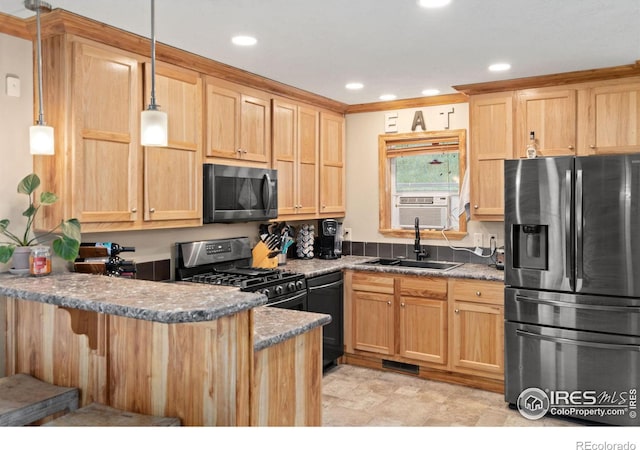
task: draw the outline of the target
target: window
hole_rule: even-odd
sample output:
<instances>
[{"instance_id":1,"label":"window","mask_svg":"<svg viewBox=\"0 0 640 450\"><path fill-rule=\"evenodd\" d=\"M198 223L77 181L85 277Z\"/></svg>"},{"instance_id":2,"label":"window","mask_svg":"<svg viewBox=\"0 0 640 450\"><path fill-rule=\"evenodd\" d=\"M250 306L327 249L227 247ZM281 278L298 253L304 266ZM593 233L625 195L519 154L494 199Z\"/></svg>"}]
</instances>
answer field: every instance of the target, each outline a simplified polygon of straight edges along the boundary
<instances>
[{"instance_id":1,"label":"window","mask_svg":"<svg viewBox=\"0 0 640 450\"><path fill-rule=\"evenodd\" d=\"M444 131L379 135L379 187L380 191L379 220L380 232L385 235L400 237L414 237L414 218L419 217L422 238L441 239L443 230L449 239L462 239L466 234L466 217L459 214L460 186L464 176L466 163L466 130L448 130Z\"/></svg>"}]
</instances>

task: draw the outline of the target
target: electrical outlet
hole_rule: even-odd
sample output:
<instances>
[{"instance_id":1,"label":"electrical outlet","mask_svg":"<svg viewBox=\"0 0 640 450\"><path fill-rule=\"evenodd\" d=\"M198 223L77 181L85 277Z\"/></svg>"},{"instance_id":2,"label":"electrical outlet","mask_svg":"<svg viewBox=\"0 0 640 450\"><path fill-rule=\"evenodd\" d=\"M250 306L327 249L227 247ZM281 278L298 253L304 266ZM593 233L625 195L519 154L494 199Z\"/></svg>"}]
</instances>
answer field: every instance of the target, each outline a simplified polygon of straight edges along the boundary
<instances>
[{"instance_id":1,"label":"electrical outlet","mask_svg":"<svg viewBox=\"0 0 640 450\"><path fill-rule=\"evenodd\" d=\"M484 247L489 248L491 247L491 245L497 246L497 235L493 233L490 233L486 235L486 239ZM493 241L493 245L491 241L493 237L494 243Z\"/></svg>"},{"instance_id":2,"label":"electrical outlet","mask_svg":"<svg viewBox=\"0 0 640 450\"><path fill-rule=\"evenodd\" d=\"M343 239L346 240L351 240L352 229L350 228L344 228L343 231Z\"/></svg>"},{"instance_id":3,"label":"electrical outlet","mask_svg":"<svg viewBox=\"0 0 640 450\"><path fill-rule=\"evenodd\" d=\"M479 248L483 247L483 237L482 233L474 233L474 241L473 243L474 247Z\"/></svg>"}]
</instances>

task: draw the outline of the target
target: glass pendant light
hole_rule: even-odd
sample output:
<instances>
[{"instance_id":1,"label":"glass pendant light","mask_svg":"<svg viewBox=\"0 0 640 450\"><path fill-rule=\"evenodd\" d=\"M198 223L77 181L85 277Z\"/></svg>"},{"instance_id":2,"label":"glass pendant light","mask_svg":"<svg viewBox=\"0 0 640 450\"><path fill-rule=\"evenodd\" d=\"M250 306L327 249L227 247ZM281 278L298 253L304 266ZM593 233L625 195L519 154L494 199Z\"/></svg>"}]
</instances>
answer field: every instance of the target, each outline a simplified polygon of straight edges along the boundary
<instances>
[{"instance_id":1,"label":"glass pendant light","mask_svg":"<svg viewBox=\"0 0 640 450\"><path fill-rule=\"evenodd\" d=\"M43 10L47 12L52 10L50 4L37 0L26 0L24 3L25 8L36 12L37 44L37 63L38 85L39 114L36 124L30 127L29 133L30 137L30 153L33 155L54 155L54 128L46 125L44 119L42 77L42 64L40 12Z\"/></svg>"},{"instance_id":2,"label":"glass pendant light","mask_svg":"<svg viewBox=\"0 0 640 450\"><path fill-rule=\"evenodd\" d=\"M144 146L167 146L168 140L168 121L166 112L160 111L156 103L155 94L155 44L156 44L154 27L155 17L155 0L151 0L151 84L150 103L145 111L141 112L141 144Z\"/></svg>"}]
</instances>

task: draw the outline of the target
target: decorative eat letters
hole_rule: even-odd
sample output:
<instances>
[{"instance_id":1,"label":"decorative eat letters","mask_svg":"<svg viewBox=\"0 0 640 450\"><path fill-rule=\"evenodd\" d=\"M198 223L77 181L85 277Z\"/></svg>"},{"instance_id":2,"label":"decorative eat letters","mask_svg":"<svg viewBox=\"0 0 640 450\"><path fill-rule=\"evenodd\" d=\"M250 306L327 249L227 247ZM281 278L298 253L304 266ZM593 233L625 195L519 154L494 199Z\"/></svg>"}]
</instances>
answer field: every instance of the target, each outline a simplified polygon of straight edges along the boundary
<instances>
[{"instance_id":1,"label":"decorative eat letters","mask_svg":"<svg viewBox=\"0 0 640 450\"><path fill-rule=\"evenodd\" d=\"M416 111L414 115L414 117L411 130L415 131L418 125L422 128L423 131L426 131L426 127L422 111Z\"/></svg>"}]
</instances>

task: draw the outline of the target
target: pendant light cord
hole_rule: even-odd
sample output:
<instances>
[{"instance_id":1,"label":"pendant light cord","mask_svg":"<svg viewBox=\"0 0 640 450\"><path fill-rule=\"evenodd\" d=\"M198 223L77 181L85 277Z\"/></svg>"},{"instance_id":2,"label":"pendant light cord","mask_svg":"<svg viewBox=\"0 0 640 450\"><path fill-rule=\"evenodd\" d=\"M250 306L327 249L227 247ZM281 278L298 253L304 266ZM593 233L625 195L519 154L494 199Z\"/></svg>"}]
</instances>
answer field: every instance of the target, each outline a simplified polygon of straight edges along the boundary
<instances>
[{"instance_id":1,"label":"pendant light cord","mask_svg":"<svg viewBox=\"0 0 640 450\"><path fill-rule=\"evenodd\" d=\"M37 35L37 53L38 75L38 86L39 108L39 114L37 124L40 125L44 125L43 93L42 80L42 64L41 41L41 36L40 13L40 0L36 0L36 13Z\"/></svg>"},{"instance_id":2,"label":"pendant light cord","mask_svg":"<svg viewBox=\"0 0 640 450\"><path fill-rule=\"evenodd\" d=\"M151 0L151 66L151 88L149 110L157 110L156 100L155 95L155 63L156 55L155 20L155 0Z\"/></svg>"}]
</instances>

